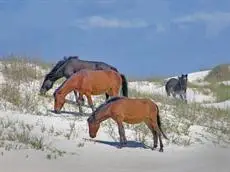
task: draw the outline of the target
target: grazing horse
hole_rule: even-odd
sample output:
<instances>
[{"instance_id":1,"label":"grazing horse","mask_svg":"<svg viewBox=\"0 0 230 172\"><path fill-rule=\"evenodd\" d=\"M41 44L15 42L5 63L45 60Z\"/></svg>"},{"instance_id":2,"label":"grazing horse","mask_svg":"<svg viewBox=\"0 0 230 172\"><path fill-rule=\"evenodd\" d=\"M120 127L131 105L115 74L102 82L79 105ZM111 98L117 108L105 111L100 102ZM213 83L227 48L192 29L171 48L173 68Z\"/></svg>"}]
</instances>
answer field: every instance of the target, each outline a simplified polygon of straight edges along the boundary
<instances>
[{"instance_id":1,"label":"grazing horse","mask_svg":"<svg viewBox=\"0 0 230 172\"><path fill-rule=\"evenodd\" d=\"M74 74L68 79L54 92L55 99L54 112L59 113L61 109L64 104L66 95L70 92L73 91L79 92L79 99L77 99L77 103L79 104L79 111L82 112L80 100L84 94L87 98L88 102L93 112L94 111L94 107L91 96L94 95L99 95L105 93L109 96L118 96L119 94L120 88L122 88L123 92L123 96L127 96L126 88L127 86L123 81L122 83L122 79L119 73L112 70L89 70L84 69ZM106 101L108 98L107 96Z\"/></svg>"},{"instance_id":2,"label":"grazing horse","mask_svg":"<svg viewBox=\"0 0 230 172\"><path fill-rule=\"evenodd\" d=\"M160 147L159 151L163 153L163 145L161 135L162 134L164 138L168 139L166 135L163 132L161 128L161 123L160 119L158 106L149 99L143 98L137 98L117 97L113 97L103 104L99 106L87 120L89 129L89 135L91 138L95 138L97 134L101 122L110 118L111 118L116 122L118 126L118 130L120 138L120 148L127 143L123 122L130 124L135 124L143 122L146 124L151 131L153 135L154 146L153 149L157 148L158 140L159 135Z\"/></svg>"},{"instance_id":3,"label":"grazing horse","mask_svg":"<svg viewBox=\"0 0 230 172\"><path fill-rule=\"evenodd\" d=\"M106 63L98 61L92 61L80 60L78 56L69 56L68 58L64 57L64 59L57 62L57 63L50 72L46 75L44 80L40 89L40 93L41 95L45 95L47 91L51 89L56 81L61 78L64 77L67 79L73 74L83 69L97 70L101 70L108 69L118 72L118 70L114 67ZM127 85L126 86L124 89L125 92L128 93L127 81L125 76L122 74L120 74L122 78L123 85ZM78 96L76 91L74 91L75 97L77 101L78 97ZM108 96L106 93L106 98L108 98ZM83 101L84 101L83 97L82 100Z\"/></svg>"},{"instance_id":4,"label":"grazing horse","mask_svg":"<svg viewBox=\"0 0 230 172\"><path fill-rule=\"evenodd\" d=\"M170 96L172 94L173 97L175 98L178 93L180 97L183 100L187 103L186 93L187 89L187 79L188 81L187 76L189 75L185 74L182 74L180 78L179 76L178 79L174 78L169 79L166 83L165 88L167 95L168 96Z\"/></svg>"}]
</instances>

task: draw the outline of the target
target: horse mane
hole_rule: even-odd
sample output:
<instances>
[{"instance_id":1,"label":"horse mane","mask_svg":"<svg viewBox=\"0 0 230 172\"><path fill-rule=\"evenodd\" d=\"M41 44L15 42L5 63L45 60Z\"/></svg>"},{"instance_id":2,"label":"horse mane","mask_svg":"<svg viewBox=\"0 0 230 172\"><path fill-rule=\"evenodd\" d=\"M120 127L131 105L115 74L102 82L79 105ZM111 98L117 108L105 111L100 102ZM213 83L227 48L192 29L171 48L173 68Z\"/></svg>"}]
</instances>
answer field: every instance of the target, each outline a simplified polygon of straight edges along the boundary
<instances>
[{"instance_id":1,"label":"horse mane","mask_svg":"<svg viewBox=\"0 0 230 172\"><path fill-rule=\"evenodd\" d=\"M47 76L53 76L56 71L64 64L65 64L65 62L69 59L62 59L64 60L59 60L56 64L51 70Z\"/></svg>"},{"instance_id":2,"label":"horse mane","mask_svg":"<svg viewBox=\"0 0 230 172\"><path fill-rule=\"evenodd\" d=\"M112 102L122 99L124 97L119 97L115 96L117 97L113 97L108 100L104 103L99 106L93 113L94 117L95 116L97 112L98 112L107 105Z\"/></svg>"},{"instance_id":3,"label":"horse mane","mask_svg":"<svg viewBox=\"0 0 230 172\"><path fill-rule=\"evenodd\" d=\"M70 56L69 55L68 60L75 59L79 59L79 56Z\"/></svg>"},{"instance_id":4,"label":"horse mane","mask_svg":"<svg viewBox=\"0 0 230 172\"><path fill-rule=\"evenodd\" d=\"M51 70L47 76L51 77L52 76L53 76L56 71L60 69L60 67L62 67L65 63L66 65L66 62L72 59L79 59L79 57L77 56L69 56L68 59L65 55L64 57L61 61L60 59L53 68L52 70L51 68Z\"/></svg>"},{"instance_id":5,"label":"horse mane","mask_svg":"<svg viewBox=\"0 0 230 172\"><path fill-rule=\"evenodd\" d=\"M118 69L112 66L110 66L111 70L114 70L115 72L119 72Z\"/></svg>"}]
</instances>

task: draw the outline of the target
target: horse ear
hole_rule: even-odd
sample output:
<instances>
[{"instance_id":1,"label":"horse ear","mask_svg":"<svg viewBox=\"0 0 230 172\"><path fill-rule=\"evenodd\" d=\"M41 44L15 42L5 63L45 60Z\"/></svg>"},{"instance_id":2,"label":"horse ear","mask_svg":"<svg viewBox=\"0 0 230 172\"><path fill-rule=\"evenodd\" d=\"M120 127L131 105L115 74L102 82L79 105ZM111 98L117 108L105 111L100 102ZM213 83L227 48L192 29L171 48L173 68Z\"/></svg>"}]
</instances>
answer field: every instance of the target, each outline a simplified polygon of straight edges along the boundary
<instances>
[{"instance_id":1,"label":"horse ear","mask_svg":"<svg viewBox=\"0 0 230 172\"><path fill-rule=\"evenodd\" d=\"M94 121L95 119L95 114L94 113L89 117L88 117L87 121L90 123Z\"/></svg>"},{"instance_id":2,"label":"horse ear","mask_svg":"<svg viewBox=\"0 0 230 172\"><path fill-rule=\"evenodd\" d=\"M185 78L187 79L188 78L188 74L184 75Z\"/></svg>"}]
</instances>

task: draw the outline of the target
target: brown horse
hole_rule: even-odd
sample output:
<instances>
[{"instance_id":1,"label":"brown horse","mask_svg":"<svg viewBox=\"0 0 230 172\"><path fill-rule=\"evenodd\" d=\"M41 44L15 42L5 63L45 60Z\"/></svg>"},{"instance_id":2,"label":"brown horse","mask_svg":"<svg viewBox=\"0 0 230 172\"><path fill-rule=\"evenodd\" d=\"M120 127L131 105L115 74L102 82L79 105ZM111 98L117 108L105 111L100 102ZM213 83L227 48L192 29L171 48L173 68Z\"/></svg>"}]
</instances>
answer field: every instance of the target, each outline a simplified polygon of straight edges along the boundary
<instances>
[{"instance_id":1,"label":"brown horse","mask_svg":"<svg viewBox=\"0 0 230 172\"><path fill-rule=\"evenodd\" d=\"M111 118L116 122L118 126L118 130L120 138L120 146L127 144L123 122L130 124L135 124L143 122L146 124L151 131L153 135L154 145L153 149L157 148L158 140L159 135L160 147L159 151L163 153L163 145L161 135L162 134L164 138L168 139L166 135L162 132L161 125L158 106L149 99L141 98L114 97L103 104L97 108L95 112L87 119L88 123L89 130L89 134L91 138L95 138L101 122L110 118Z\"/></svg>"},{"instance_id":2,"label":"brown horse","mask_svg":"<svg viewBox=\"0 0 230 172\"><path fill-rule=\"evenodd\" d=\"M112 70L92 70L84 69L74 74L61 85L54 93L55 99L54 112L59 113L65 102L65 99L66 95L72 91L76 91L79 92L79 97L77 101L79 105L79 111L82 112L80 99L81 101L84 94L87 97L88 103L92 109L92 111L94 111L94 107L91 96L94 95L99 95L105 93L109 95L110 96L118 96L119 94L120 88L125 89L126 86L122 85L122 78L120 74L119 73ZM126 94L123 96L127 96Z\"/></svg>"}]
</instances>

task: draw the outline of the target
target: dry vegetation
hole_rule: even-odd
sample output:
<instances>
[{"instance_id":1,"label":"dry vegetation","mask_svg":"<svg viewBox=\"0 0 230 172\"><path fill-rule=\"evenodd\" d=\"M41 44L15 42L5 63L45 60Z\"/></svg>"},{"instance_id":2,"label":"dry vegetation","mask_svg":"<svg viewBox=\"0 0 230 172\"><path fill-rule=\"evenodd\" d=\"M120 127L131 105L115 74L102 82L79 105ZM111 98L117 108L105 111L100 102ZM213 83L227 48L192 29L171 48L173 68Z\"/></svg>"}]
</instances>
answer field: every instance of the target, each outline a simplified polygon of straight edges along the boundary
<instances>
[{"instance_id":1,"label":"dry vegetation","mask_svg":"<svg viewBox=\"0 0 230 172\"><path fill-rule=\"evenodd\" d=\"M29 82L34 80L41 79L42 76L41 69L46 69L44 64L37 62L36 60L24 57L17 57L11 56L13 57L4 58L0 59L1 63L2 63L2 67L1 71L5 78L7 78L7 80L10 80L19 84L22 82Z\"/></svg>"},{"instance_id":2,"label":"dry vegetation","mask_svg":"<svg viewBox=\"0 0 230 172\"><path fill-rule=\"evenodd\" d=\"M0 86L0 99L5 100L3 101L7 104L1 106L4 106L6 110L8 108L7 103L9 103L13 106L10 107L14 109L19 109L20 111L33 113L35 112L37 107L38 107L38 97L34 95L38 94L35 92L36 88L36 84L37 84L39 79L41 79L43 75L42 72L43 68L39 66L38 67L38 62L28 58L14 57L10 57L5 59L1 59L1 72L6 82L2 82Z\"/></svg>"},{"instance_id":3,"label":"dry vegetation","mask_svg":"<svg viewBox=\"0 0 230 172\"><path fill-rule=\"evenodd\" d=\"M210 72L205 78L205 80L213 83L214 82L218 82L223 81L230 80L230 64L221 64L213 68Z\"/></svg>"},{"instance_id":4,"label":"dry vegetation","mask_svg":"<svg viewBox=\"0 0 230 172\"><path fill-rule=\"evenodd\" d=\"M204 81L208 82L209 84L202 86L191 83L188 83L188 87L196 89L206 95L214 94L215 97L217 102L221 102L230 99L230 87L229 85L225 85L220 82L225 81L230 81L230 64L222 64L213 68L209 73L204 79Z\"/></svg>"}]
</instances>

